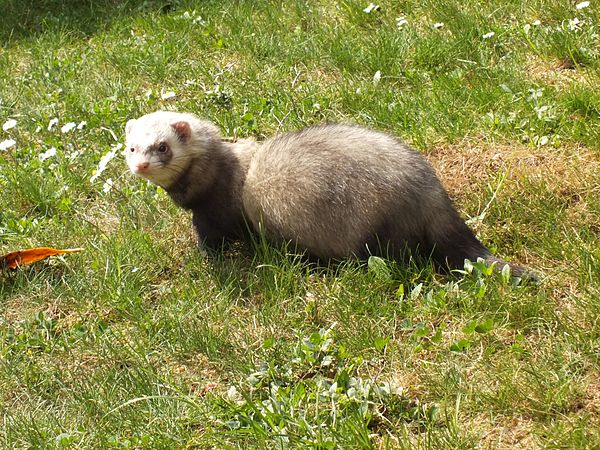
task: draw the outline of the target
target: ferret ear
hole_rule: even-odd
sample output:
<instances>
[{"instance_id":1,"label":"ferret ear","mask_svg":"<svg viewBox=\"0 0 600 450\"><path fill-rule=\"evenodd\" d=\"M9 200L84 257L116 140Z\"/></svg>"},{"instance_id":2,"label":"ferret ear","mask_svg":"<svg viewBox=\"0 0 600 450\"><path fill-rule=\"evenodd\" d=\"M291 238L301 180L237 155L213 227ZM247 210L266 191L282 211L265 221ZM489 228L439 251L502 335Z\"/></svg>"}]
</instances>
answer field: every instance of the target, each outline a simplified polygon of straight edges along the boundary
<instances>
[{"instance_id":1,"label":"ferret ear","mask_svg":"<svg viewBox=\"0 0 600 450\"><path fill-rule=\"evenodd\" d=\"M185 121L179 121L170 125L175 131L180 141L185 142L191 137L192 132L191 127L189 123Z\"/></svg>"},{"instance_id":2,"label":"ferret ear","mask_svg":"<svg viewBox=\"0 0 600 450\"><path fill-rule=\"evenodd\" d=\"M125 132L126 130L126 134L128 134L130 133L132 128L136 121L135 119L131 119L126 123Z\"/></svg>"}]
</instances>

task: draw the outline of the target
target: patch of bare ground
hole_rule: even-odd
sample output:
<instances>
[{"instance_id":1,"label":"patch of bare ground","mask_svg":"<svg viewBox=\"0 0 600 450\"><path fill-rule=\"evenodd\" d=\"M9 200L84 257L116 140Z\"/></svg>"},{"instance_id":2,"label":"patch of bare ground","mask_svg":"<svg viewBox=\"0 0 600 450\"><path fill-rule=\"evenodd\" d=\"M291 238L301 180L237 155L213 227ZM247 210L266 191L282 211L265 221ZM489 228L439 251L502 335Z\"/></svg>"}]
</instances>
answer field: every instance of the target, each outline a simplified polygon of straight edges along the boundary
<instances>
[{"instance_id":1,"label":"patch of bare ground","mask_svg":"<svg viewBox=\"0 0 600 450\"><path fill-rule=\"evenodd\" d=\"M295 91L302 91L305 84L319 86L333 86L338 83L343 79L343 75L335 68L313 67L309 67L302 63L300 63L293 66L290 70L290 77L293 77L290 83L290 88Z\"/></svg>"},{"instance_id":2,"label":"patch of bare ground","mask_svg":"<svg viewBox=\"0 0 600 450\"><path fill-rule=\"evenodd\" d=\"M106 236L111 236L119 229L120 219L114 212L111 212L98 203L92 203L82 210L80 218L96 229L96 231L101 233Z\"/></svg>"},{"instance_id":3,"label":"patch of bare ground","mask_svg":"<svg viewBox=\"0 0 600 450\"><path fill-rule=\"evenodd\" d=\"M586 389L585 396L583 400L583 409L588 412L595 417L595 423L600 426L600 372L592 372L589 377L589 382Z\"/></svg>"},{"instance_id":4,"label":"patch of bare ground","mask_svg":"<svg viewBox=\"0 0 600 450\"><path fill-rule=\"evenodd\" d=\"M223 393L227 390L226 375L218 365L212 362L206 355L201 354L197 354L184 361L178 359L168 358L164 360L160 356L157 361L165 374L189 386L190 391L199 396L203 396L210 392L214 391Z\"/></svg>"},{"instance_id":5,"label":"patch of bare ground","mask_svg":"<svg viewBox=\"0 0 600 450\"><path fill-rule=\"evenodd\" d=\"M472 425L474 430L480 430L481 436L478 448L489 449L535 449L540 448L534 437L534 432L535 422L531 419L523 416L501 417L490 418L486 413L484 415L474 418Z\"/></svg>"},{"instance_id":6,"label":"patch of bare ground","mask_svg":"<svg viewBox=\"0 0 600 450\"><path fill-rule=\"evenodd\" d=\"M412 398L426 398L428 394L427 379L421 375L423 370L427 370L427 364L421 361L417 361L415 366L410 366L396 369L390 374L383 377L383 381L389 383L393 391L404 396Z\"/></svg>"},{"instance_id":7,"label":"patch of bare ground","mask_svg":"<svg viewBox=\"0 0 600 450\"><path fill-rule=\"evenodd\" d=\"M562 88L578 83L582 84L589 80L592 74L588 72L586 68L575 64L571 58L567 58L563 60L556 60L546 61L538 57L530 56L526 63L526 71L530 78L544 84L558 88Z\"/></svg>"},{"instance_id":8,"label":"patch of bare ground","mask_svg":"<svg viewBox=\"0 0 600 450\"><path fill-rule=\"evenodd\" d=\"M600 185L597 180L600 169L600 157L592 151L581 145L563 146L559 148L547 147L533 148L523 144L502 144L465 140L457 144L439 145L428 154L428 158L451 195L460 201L461 197L481 191L483 187L497 179L498 175L506 173L506 184L503 190L520 189L524 180L537 184L541 183L558 198L564 198L567 204L571 205L585 200L586 196L600 195Z\"/></svg>"}]
</instances>

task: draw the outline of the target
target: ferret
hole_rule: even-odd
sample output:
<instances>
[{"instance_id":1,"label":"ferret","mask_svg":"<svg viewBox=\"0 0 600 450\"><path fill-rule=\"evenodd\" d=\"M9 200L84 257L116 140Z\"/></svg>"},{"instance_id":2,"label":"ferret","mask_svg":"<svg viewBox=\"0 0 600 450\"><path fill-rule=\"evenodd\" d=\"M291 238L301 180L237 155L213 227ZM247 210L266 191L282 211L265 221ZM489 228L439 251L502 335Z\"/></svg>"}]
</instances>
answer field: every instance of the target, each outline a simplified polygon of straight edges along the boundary
<instances>
[{"instance_id":1,"label":"ferret","mask_svg":"<svg viewBox=\"0 0 600 450\"><path fill-rule=\"evenodd\" d=\"M227 241L247 238L247 231L261 233L272 243L292 242L297 250L319 260L338 260L350 257L366 258L375 254L402 260L407 253L431 259L440 270L464 269L465 258L472 261L482 258L500 269L508 263L494 255L479 241L461 218L433 169L422 155L391 135L354 125L338 124L320 125L278 135L261 143L249 139L231 143L223 141L216 126L189 113L158 111L126 122L126 160L131 172L165 189L176 205L192 211L192 222L200 241L211 248ZM512 275L534 279L538 278L529 269L510 263Z\"/></svg>"}]
</instances>

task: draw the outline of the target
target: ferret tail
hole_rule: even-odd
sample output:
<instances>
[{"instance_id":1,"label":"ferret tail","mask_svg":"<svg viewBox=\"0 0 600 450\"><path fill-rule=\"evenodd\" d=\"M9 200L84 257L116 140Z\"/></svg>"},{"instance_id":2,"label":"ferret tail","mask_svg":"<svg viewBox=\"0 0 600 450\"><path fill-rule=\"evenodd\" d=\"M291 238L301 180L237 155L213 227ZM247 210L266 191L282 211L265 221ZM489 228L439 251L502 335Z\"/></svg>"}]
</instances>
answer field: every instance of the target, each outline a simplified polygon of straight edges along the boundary
<instances>
[{"instance_id":1,"label":"ferret tail","mask_svg":"<svg viewBox=\"0 0 600 450\"><path fill-rule=\"evenodd\" d=\"M507 262L491 253L477 238L472 231L456 213L441 226L434 227L429 230L430 241L432 245L432 258L437 266L444 270L453 269L463 270L465 258L471 261L477 261L478 258L483 258L489 266L494 263L495 269L501 271L504 266L508 264L511 270L512 276L518 277L536 282L540 279L534 272L527 268L519 265Z\"/></svg>"},{"instance_id":2,"label":"ferret tail","mask_svg":"<svg viewBox=\"0 0 600 450\"><path fill-rule=\"evenodd\" d=\"M508 265L510 268L510 272L512 276L517 277L528 280L534 282L539 282L540 280L538 275L533 271L527 267L512 263L510 263L490 253L490 256L484 259L488 265L495 263L494 267L498 270L502 270L505 265Z\"/></svg>"}]
</instances>

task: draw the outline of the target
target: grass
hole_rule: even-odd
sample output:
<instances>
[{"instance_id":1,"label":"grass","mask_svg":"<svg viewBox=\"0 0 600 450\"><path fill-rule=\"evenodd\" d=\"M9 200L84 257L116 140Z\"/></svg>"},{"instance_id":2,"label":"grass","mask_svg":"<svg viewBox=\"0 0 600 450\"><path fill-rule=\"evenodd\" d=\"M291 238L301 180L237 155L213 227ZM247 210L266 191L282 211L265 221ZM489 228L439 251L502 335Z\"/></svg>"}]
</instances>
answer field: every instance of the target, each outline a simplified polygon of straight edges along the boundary
<instances>
[{"instance_id":1,"label":"grass","mask_svg":"<svg viewBox=\"0 0 600 450\"><path fill-rule=\"evenodd\" d=\"M16 141L0 154L0 254L30 246L85 247L85 251L0 274L0 446L7 448L595 448L600 446L599 326L600 308L600 166L598 4L577 10L575 3L553 0L481 2L380 2L380 10L364 13L368 2L346 1L130 1L5 0L0 21L0 124L15 118L17 125L0 133L0 141ZM398 135L427 155L479 237L503 257L538 269L544 281L539 285L518 285L483 270L450 277L434 274L430 268L372 259L369 264L349 260L335 268L315 270L287 251L258 244L207 257L195 250L189 215L173 205L164 192L130 176L117 147L127 119L161 108L192 111L215 122L226 137L264 136L324 121L355 122ZM84 122L80 130L60 131L68 122ZM99 174L100 159L109 152L115 155ZM399 15L409 23L397 29Z\"/></svg>"}]
</instances>

